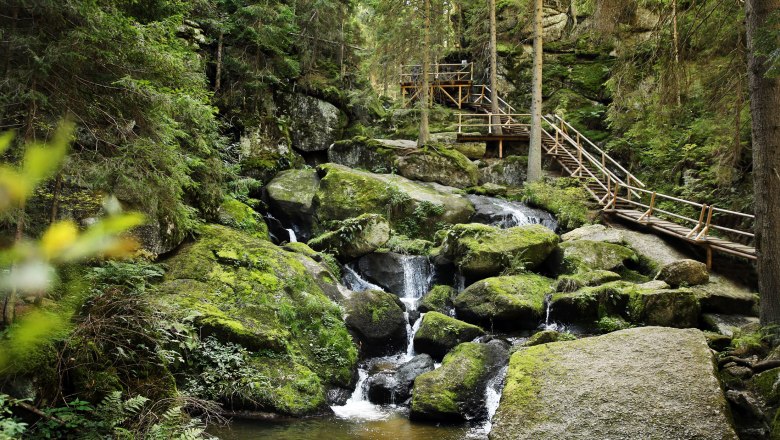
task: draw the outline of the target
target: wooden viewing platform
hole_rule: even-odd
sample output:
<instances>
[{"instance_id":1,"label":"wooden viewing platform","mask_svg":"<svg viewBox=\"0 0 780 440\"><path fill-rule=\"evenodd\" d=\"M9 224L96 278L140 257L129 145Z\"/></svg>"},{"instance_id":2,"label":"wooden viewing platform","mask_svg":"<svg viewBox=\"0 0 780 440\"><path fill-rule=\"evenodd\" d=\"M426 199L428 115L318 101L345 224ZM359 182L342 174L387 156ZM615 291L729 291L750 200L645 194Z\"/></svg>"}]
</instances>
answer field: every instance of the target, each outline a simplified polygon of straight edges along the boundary
<instances>
[{"instance_id":1,"label":"wooden viewing platform","mask_svg":"<svg viewBox=\"0 0 780 440\"><path fill-rule=\"evenodd\" d=\"M652 191L638 178L558 115L542 116L542 150L561 170L563 174L580 180L592 200L608 215L645 227L656 233L667 235L705 249L708 268L712 266L712 253L718 252L752 260L757 259L753 229L755 219L754 215L719 208L711 204L695 202ZM467 108L473 112L458 114L457 142L497 142L499 146L499 158L503 156L503 143L511 141L528 141L530 132L530 115L518 112L509 104L499 97L498 113L492 113L491 91L487 86L473 83L473 63L464 63L453 65L433 65L434 71L431 75L431 100L460 109ZM419 97L420 66L403 66L402 71L402 96L410 102ZM698 218L694 218L692 212L698 213Z\"/></svg>"}]
</instances>

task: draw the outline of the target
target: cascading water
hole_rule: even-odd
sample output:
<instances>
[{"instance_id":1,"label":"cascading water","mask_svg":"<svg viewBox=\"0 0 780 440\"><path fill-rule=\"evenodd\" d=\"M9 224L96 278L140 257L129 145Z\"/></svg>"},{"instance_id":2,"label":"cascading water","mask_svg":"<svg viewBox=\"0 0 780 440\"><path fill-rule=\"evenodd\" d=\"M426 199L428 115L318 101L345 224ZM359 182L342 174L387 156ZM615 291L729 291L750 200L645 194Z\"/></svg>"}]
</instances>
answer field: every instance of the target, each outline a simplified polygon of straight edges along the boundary
<instances>
[{"instance_id":1,"label":"cascading water","mask_svg":"<svg viewBox=\"0 0 780 440\"><path fill-rule=\"evenodd\" d=\"M297 238L295 233L293 229L286 229L289 235L289 241L290 243L294 243L297 242Z\"/></svg>"},{"instance_id":2,"label":"cascading water","mask_svg":"<svg viewBox=\"0 0 780 440\"><path fill-rule=\"evenodd\" d=\"M356 420L382 420L388 417L388 412L378 405L372 404L367 397L368 391L365 386L369 375L366 368L361 367L358 371L358 381L354 392L343 406L335 406L331 407L337 417L345 419Z\"/></svg>"},{"instance_id":3,"label":"cascading water","mask_svg":"<svg viewBox=\"0 0 780 440\"><path fill-rule=\"evenodd\" d=\"M540 326L543 330L556 331L565 331L565 327L563 325L553 321L551 321L552 303L552 294L547 294L544 301L546 311L545 316L545 322Z\"/></svg>"},{"instance_id":4,"label":"cascading water","mask_svg":"<svg viewBox=\"0 0 780 440\"><path fill-rule=\"evenodd\" d=\"M483 428L485 434L488 434L492 428L492 419L498 409L505 379L508 367L504 366L495 376L488 381L485 392L485 402L487 413L487 420Z\"/></svg>"},{"instance_id":5,"label":"cascading water","mask_svg":"<svg viewBox=\"0 0 780 440\"><path fill-rule=\"evenodd\" d=\"M380 287L366 280L350 265L344 265L344 273L342 281L345 286L349 289L356 292L362 292L368 290L385 290Z\"/></svg>"},{"instance_id":6,"label":"cascading water","mask_svg":"<svg viewBox=\"0 0 780 440\"><path fill-rule=\"evenodd\" d=\"M502 228L508 228L518 226L533 224L540 224L554 231L558 228L558 224L553 215L545 211L529 207L522 203L509 201L503 199L483 196L471 195L469 198L475 206L476 212L473 220L485 223Z\"/></svg>"},{"instance_id":7,"label":"cascading water","mask_svg":"<svg viewBox=\"0 0 780 440\"><path fill-rule=\"evenodd\" d=\"M408 321L408 317L410 313L417 311L419 299L428 292L434 273L432 265L428 259L424 257L406 256L401 259L401 265L403 269L404 284L403 295L401 299L405 306L406 310L408 343L405 360L411 359L415 355L413 344L414 335L420 327L424 314L420 315L412 326Z\"/></svg>"}]
</instances>

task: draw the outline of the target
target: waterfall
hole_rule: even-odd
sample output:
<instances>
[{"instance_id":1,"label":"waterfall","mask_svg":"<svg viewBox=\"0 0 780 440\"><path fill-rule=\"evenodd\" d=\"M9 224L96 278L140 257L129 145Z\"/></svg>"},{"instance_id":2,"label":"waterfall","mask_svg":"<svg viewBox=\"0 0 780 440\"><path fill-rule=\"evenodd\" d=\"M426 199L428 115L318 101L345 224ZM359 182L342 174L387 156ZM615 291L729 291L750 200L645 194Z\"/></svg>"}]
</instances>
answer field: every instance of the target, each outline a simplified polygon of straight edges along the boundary
<instances>
[{"instance_id":1,"label":"waterfall","mask_svg":"<svg viewBox=\"0 0 780 440\"><path fill-rule=\"evenodd\" d=\"M562 332L566 330L565 326L559 323L550 320L552 309L552 294L546 294L544 302L546 311L545 318L545 322L539 327L542 329L548 331L557 331Z\"/></svg>"},{"instance_id":2,"label":"waterfall","mask_svg":"<svg viewBox=\"0 0 780 440\"><path fill-rule=\"evenodd\" d=\"M404 284L402 298L408 298L419 299L428 292L433 275L432 266L427 257L413 256L403 256L400 261L403 271Z\"/></svg>"},{"instance_id":3,"label":"waterfall","mask_svg":"<svg viewBox=\"0 0 780 440\"><path fill-rule=\"evenodd\" d=\"M370 403L367 397L368 391L365 385L369 375L366 367L361 366L358 371L358 381L354 392L343 406L335 406L331 407L336 417L344 419L359 420L381 420L386 419L389 415L388 411L383 410L381 406Z\"/></svg>"},{"instance_id":4,"label":"waterfall","mask_svg":"<svg viewBox=\"0 0 780 440\"><path fill-rule=\"evenodd\" d=\"M483 427L485 434L488 434L492 428L492 419L498 409L505 379L508 367L505 366L488 381L485 392L485 402L487 413L487 421Z\"/></svg>"},{"instance_id":5,"label":"waterfall","mask_svg":"<svg viewBox=\"0 0 780 440\"><path fill-rule=\"evenodd\" d=\"M286 229L289 235L289 241L290 243L294 243L297 242L297 238L295 233L293 229Z\"/></svg>"},{"instance_id":6,"label":"waterfall","mask_svg":"<svg viewBox=\"0 0 780 440\"><path fill-rule=\"evenodd\" d=\"M384 291L381 287L367 281L350 265L345 265L344 267L345 271L342 280L344 285L349 289L356 292L360 292L368 290L377 290Z\"/></svg>"},{"instance_id":7,"label":"waterfall","mask_svg":"<svg viewBox=\"0 0 780 440\"><path fill-rule=\"evenodd\" d=\"M423 318L425 314L421 314L415 322L413 326L408 327L408 343L406 355L406 359L411 359L416 354L414 350L413 339L414 341L414 336L419 329L421 325Z\"/></svg>"},{"instance_id":8,"label":"waterfall","mask_svg":"<svg viewBox=\"0 0 780 440\"><path fill-rule=\"evenodd\" d=\"M525 225L534 224L540 224L554 231L558 228L558 224L554 216L546 211L529 207L523 203L510 201L498 198L472 195L468 197L476 207L476 213L473 220L481 222L502 228L508 228Z\"/></svg>"}]
</instances>

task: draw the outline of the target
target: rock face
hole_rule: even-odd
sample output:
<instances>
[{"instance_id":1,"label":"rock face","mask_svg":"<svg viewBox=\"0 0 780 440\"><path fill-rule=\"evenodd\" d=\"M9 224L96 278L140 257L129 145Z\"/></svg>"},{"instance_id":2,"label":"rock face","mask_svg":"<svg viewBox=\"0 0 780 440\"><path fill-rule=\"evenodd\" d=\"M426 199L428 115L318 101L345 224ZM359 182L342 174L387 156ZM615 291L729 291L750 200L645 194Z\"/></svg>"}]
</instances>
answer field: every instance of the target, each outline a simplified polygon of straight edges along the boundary
<instances>
[{"instance_id":1,"label":"rock face","mask_svg":"<svg viewBox=\"0 0 780 440\"><path fill-rule=\"evenodd\" d=\"M358 266L362 275L369 281L378 285L386 290L402 297L408 295L417 297L428 289L428 279L431 274L431 268L427 257L402 255L394 252L378 252L367 254L358 260Z\"/></svg>"},{"instance_id":2,"label":"rock face","mask_svg":"<svg viewBox=\"0 0 780 440\"><path fill-rule=\"evenodd\" d=\"M296 149L307 152L325 151L340 137L347 123L346 115L333 105L317 98L300 94L291 94L286 96L286 113L291 116L291 122L290 131L293 145Z\"/></svg>"},{"instance_id":3,"label":"rock face","mask_svg":"<svg viewBox=\"0 0 780 440\"><path fill-rule=\"evenodd\" d=\"M222 226L205 224L195 242L185 245L166 261L168 271L164 282L155 288L160 292L155 297L177 319L192 319L202 338L214 338L221 344L231 343L243 345L249 351L244 362L256 376L247 377L245 383L204 384L206 388L213 387L208 398L218 400L231 409L263 411L292 415L319 414L326 408L326 390L331 387L346 387L350 385L357 364L357 350L344 324L340 308L325 295L316 280L301 261L305 259L312 267L320 264L306 256L286 251L265 240ZM224 390L232 390L245 397L237 398L233 392Z\"/></svg>"},{"instance_id":4,"label":"rock face","mask_svg":"<svg viewBox=\"0 0 780 440\"><path fill-rule=\"evenodd\" d=\"M704 284L709 281L709 274L705 264L694 260L686 259L664 265L656 276L656 279L664 281L673 287L686 286L692 286Z\"/></svg>"},{"instance_id":5,"label":"rock face","mask_svg":"<svg viewBox=\"0 0 780 440\"><path fill-rule=\"evenodd\" d=\"M489 197L478 195L469 195L468 198L473 204L475 209L475 213L471 220L473 223L481 223L504 228L508 228L522 225L533 224L540 224L555 232L558 225L554 216L546 211L529 207L521 203L509 201L493 197Z\"/></svg>"},{"instance_id":6,"label":"rock face","mask_svg":"<svg viewBox=\"0 0 780 440\"><path fill-rule=\"evenodd\" d=\"M526 179L528 158L524 156L509 156L503 159L488 159L482 160L485 166L479 167L479 185L490 184L494 184L513 187L517 187L522 186Z\"/></svg>"},{"instance_id":7,"label":"rock face","mask_svg":"<svg viewBox=\"0 0 780 440\"><path fill-rule=\"evenodd\" d=\"M218 212L219 223L242 231L261 239L269 239L268 228L261 215L245 204L232 198L227 198L220 206Z\"/></svg>"},{"instance_id":8,"label":"rock face","mask_svg":"<svg viewBox=\"0 0 780 440\"><path fill-rule=\"evenodd\" d=\"M603 225L597 224L580 227L560 236L563 242L579 240L584 240L617 244L621 244L624 240L624 236L621 230L611 228L607 228Z\"/></svg>"},{"instance_id":9,"label":"rock face","mask_svg":"<svg viewBox=\"0 0 780 440\"><path fill-rule=\"evenodd\" d=\"M569 274L587 272L596 270L615 271L638 263L638 257L632 250L620 245L603 242L584 240L563 242L551 260L555 272Z\"/></svg>"},{"instance_id":10,"label":"rock face","mask_svg":"<svg viewBox=\"0 0 780 440\"><path fill-rule=\"evenodd\" d=\"M703 312L710 313L733 314L739 314L753 316L758 316L758 295L749 289L739 285L729 280L712 273L709 283L692 288L701 303Z\"/></svg>"},{"instance_id":11,"label":"rock face","mask_svg":"<svg viewBox=\"0 0 780 440\"><path fill-rule=\"evenodd\" d=\"M320 221L331 220L341 220L367 213L381 214L389 217L391 224L397 229L404 229L403 233L410 236L431 236L439 223L462 223L468 221L474 211L472 205L464 196L448 191L447 188L415 183L400 176L375 174L354 170L337 164L327 164L318 167L321 183L314 200L315 213Z\"/></svg>"},{"instance_id":12,"label":"rock face","mask_svg":"<svg viewBox=\"0 0 780 440\"><path fill-rule=\"evenodd\" d=\"M356 218L343 221L338 229L321 235L309 241L308 245L314 250L328 252L343 260L353 260L374 251L386 243L390 237L390 227L387 221L382 216L374 214L365 214Z\"/></svg>"},{"instance_id":13,"label":"rock face","mask_svg":"<svg viewBox=\"0 0 780 440\"><path fill-rule=\"evenodd\" d=\"M434 370L434 360L428 354L421 354L416 356L401 366L394 372L381 373L371 377L367 380L368 393L368 397L371 402L379 404L402 403L411 398L411 392L414 381L419 375Z\"/></svg>"},{"instance_id":14,"label":"rock face","mask_svg":"<svg viewBox=\"0 0 780 440\"><path fill-rule=\"evenodd\" d=\"M279 173L264 189L266 193L270 210L275 217L287 225L291 225L301 240L308 240L313 227L313 212L312 201L319 185L319 179L315 170L288 170Z\"/></svg>"},{"instance_id":15,"label":"rock face","mask_svg":"<svg viewBox=\"0 0 780 440\"><path fill-rule=\"evenodd\" d=\"M531 274L509 276L490 278L474 283L457 296L454 301L455 308L458 316L467 321L480 323L510 330L517 329L532 329L537 327L543 316L545 296L552 293L552 280L539 275Z\"/></svg>"},{"instance_id":16,"label":"rock face","mask_svg":"<svg viewBox=\"0 0 780 440\"><path fill-rule=\"evenodd\" d=\"M394 352L405 347L406 343L406 321L404 317L404 306L397 296L381 291L370 290L362 292L354 292L346 302L345 306L347 315L346 320L347 327L356 334L361 343L362 354L368 355L381 355Z\"/></svg>"},{"instance_id":17,"label":"rock face","mask_svg":"<svg viewBox=\"0 0 780 440\"><path fill-rule=\"evenodd\" d=\"M290 147L285 140L279 140L279 133L270 133L277 128L266 126L260 126L249 130L241 136L239 143L241 153L240 174L257 180L262 184L268 183L279 171L300 167L304 164L303 158Z\"/></svg>"},{"instance_id":18,"label":"rock face","mask_svg":"<svg viewBox=\"0 0 780 440\"><path fill-rule=\"evenodd\" d=\"M441 254L452 261L460 268L464 275L471 277L486 277L499 274L502 270L513 266L522 265L528 269L532 269L540 265L553 251L556 247L558 242L558 236L550 230L540 225L530 225L511 228L502 230L494 227L478 224L457 224L449 231L443 242Z\"/></svg>"},{"instance_id":19,"label":"rock face","mask_svg":"<svg viewBox=\"0 0 780 440\"><path fill-rule=\"evenodd\" d=\"M410 417L417 420L425 420L451 422L484 418L486 414L484 399L484 393L487 382L506 363L507 351L499 344L464 343L459 345L445 357L440 368L418 376L414 383Z\"/></svg>"},{"instance_id":20,"label":"rock face","mask_svg":"<svg viewBox=\"0 0 780 440\"><path fill-rule=\"evenodd\" d=\"M602 336L536 346L516 352L511 358L501 403L493 421L491 439L634 439L644 438L671 439L738 439L730 422L728 407L714 370L712 355L702 332L693 329L683 330L648 327L625 330Z\"/></svg>"},{"instance_id":21,"label":"rock face","mask_svg":"<svg viewBox=\"0 0 780 440\"><path fill-rule=\"evenodd\" d=\"M469 342L476 338L485 334L483 329L437 312L430 312L425 314L419 329L414 337L414 347L415 351L428 354L437 359L441 359L454 347L464 342Z\"/></svg>"}]
</instances>

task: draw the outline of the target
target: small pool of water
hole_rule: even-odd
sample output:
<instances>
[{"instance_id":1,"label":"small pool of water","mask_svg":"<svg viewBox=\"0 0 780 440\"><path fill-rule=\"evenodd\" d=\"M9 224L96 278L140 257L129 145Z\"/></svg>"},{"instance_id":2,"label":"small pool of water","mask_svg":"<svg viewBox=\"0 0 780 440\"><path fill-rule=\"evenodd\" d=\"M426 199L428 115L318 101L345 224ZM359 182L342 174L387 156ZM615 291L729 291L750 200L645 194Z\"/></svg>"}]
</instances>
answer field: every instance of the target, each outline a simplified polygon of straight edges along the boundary
<instances>
[{"instance_id":1,"label":"small pool of water","mask_svg":"<svg viewBox=\"0 0 780 440\"><path fill-rule=\"evenodd\" d=\"M251 439L278 440L403 440L486 440L487 436L482 426L473 427L466 425L438 425L412 422L404 412L399 410L395 411L388 410L387 417L380 420L341 419L334 416L274 422L243 420L233 420L228 426L208 428L208 432L226 440L247 440Z\"/></svg>"}]
</instances>

